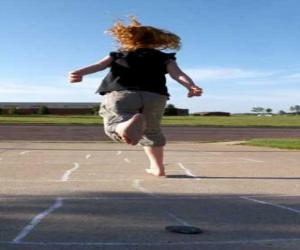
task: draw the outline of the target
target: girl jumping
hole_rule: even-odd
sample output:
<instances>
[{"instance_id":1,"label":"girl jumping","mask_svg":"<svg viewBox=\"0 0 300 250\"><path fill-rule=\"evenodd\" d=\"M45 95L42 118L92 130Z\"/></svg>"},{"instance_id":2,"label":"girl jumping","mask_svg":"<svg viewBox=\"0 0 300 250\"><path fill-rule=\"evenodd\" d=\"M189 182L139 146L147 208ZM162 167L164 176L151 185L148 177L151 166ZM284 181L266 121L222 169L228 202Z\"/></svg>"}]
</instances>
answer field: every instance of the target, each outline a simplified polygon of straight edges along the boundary
<instances>
[{"instance_id":1,"label":"girl jumping","mask_svg":"<svg viewBox=\"0 0 300 250\"><path fill-rule=\"evenodd\" d=\"M187 88L188 92L187 97L201 96L203 90L195 84L190 77L181 70L176 62L175 53L165 53L160 50L169 49L180 50L180 37L175 34L168 31L149 26L142 26L135 18L131 18L131 23L127 26L120 22L116 22L109 32L114 37L119 45L118 50L113 52L95 64L73 71L69 73L69 79L71 83L82 82L83 76L110 68L109 72L103 80L97 91L100 95L104 95L104 99L101 105L99 113L103 118L105 132L112 140L117 141L124 142L131 145L139 144L143 146L145 152L150 162L150 166L145 171L156 176L165 176L165 171L163 161L163 152L166 141L161 129L161 121L169 95L166 84L166 79L165 75L168 74L175 80Z\"/></svg>"}]
</instances>

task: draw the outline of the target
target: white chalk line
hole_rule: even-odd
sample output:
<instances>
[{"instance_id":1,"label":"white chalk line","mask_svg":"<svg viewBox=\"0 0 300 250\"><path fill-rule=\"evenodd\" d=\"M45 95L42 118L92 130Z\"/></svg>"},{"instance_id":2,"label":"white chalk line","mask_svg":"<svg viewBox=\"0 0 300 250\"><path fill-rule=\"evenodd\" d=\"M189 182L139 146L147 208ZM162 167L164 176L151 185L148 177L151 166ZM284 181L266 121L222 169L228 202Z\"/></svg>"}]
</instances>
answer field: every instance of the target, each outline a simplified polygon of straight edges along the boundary
<instances>
[{"instance_id":1,"label":"white chalk line","mask_svg":"<svg viewBox=\"0 0 300 250\"><path fill-rule=\"evenodd\" d=\"M161 200L163 201L168 200L172 201L189 200L202 200L213 199L222 200L233 199L242 198L234 195L230 196L214 195L214 197L202 197L198 195L188 196L183 196L185 195L173 197L165 196L163 194L159 194L161 195L143 197L139 196L134 196L130 197L126 196L91 196L93 197L75 196L77 197L68 196L60 197L64 200L70 200L74 201L79 200L96 200L94 201L101 200L138 200L136 201L142 200L140 201L147 200L156 200L160 201ZM7 196L5 197L0 197L0 201L2 201L29 200L44 199L47 200L51 197L37 196L39 197L13 197ZM270 198L300 198L300 195L274 195L270 196L265 195L267 196L261 196L259 197ZM247 196L247 198L254 197L258 197L256 196Z\"/></svg>"},{"instance_id":2,"label":"white chalk line","mask_svg":"<svg viewBox=\"0 0 300 250\"><path fill-rule=\"evenodd\" d=\"M88 154L84 157L87 159L89 159L91 156L91 154Z\"/></svg>"},{"instance_id":3,"label":"white chalk line","mask_svg":"<svg viewBox=\"0 0 300 250\"><path fill-rule=\"evenodd\" d=\"M224 164L237 164L241 162L239 161L202 161L204 162L198 161L185 161L185 164L191 164L202 165L215 164L213 165L219 164L223 165Z\"/></svg>"},{"instance_id":4,"label":"white chalk line","mask_svg":"<svg viewBox=\"0 0 300 250\"><path fill-rule=\"evenodd\" d=\"M251 201L257 203L265 205L267 205L282 209L299 214L300 214L300 210L296 209L286 206L272 203L273 202L262 201L264 200L259 200L255 198L252 198L243 196L241 197L240 198Z\"/></svg>"},{"instance_id":5,"label":"white chalk line","mask_svg":"<svg viewBox=\"0 0 300 250\"><path fill-rule=\"evenodd\" d=\"M137 179L133 181L133 187L139 190L144 193L145 193L152 197L150 198L155 198L156 200L160 199L163 200L167 200L163 198L158 198L160 197L156 195L145 188L141 186L141 180ZM173 219L178 223L185 226L191 226L191 225L182 219L177 216L173 213L169 211L165 210L165 214L166 214ZM178 197L174 200L179 200ZM148 200L144 198L143 200Z\"/></svg>"},{"instance_id":6,"label":"white chalk line","mask_svg":"<svg viewBox=\"0 0 300 250\"><path fill-rule=\"evenodd\" d=\"M250 162L258 163L262 163L265 161L258 160L247 158L239 158L239 159Z\"/></svg>"},{"instance_id":7,"label":"white chalk line","mask_svg":"<svg viewBox=\"0 0 300 250\"><path fill-rule=\"evenodd\" d=\"M55 179L51 179L35 180L12 179L4 178L0 178L0 182L11 183L58 183L63 181L60 178L59 180ZM117 178L113 179L101 179L101 182L110 182L123 181L132 182L132 179L128 178L129 179L123 178ZM94 183L99 183L99 179L97 180L90 180L72 179L68 179L68 182L91 183L96 182ZM96 174L95 176L97 176Z\"/></svg>"},{"instance_id":8,"label":"white chalk line","mask_svg":"<svg viewBox=\"0 0 300 250\"><path fill-rule=\"evenodd\" d=\"M69 180L70 175L80 167L79 163L75 162L74 165L74 167L70 169L65 172L61 179L62 182L65 182Z\"/></svg>"},{"instance_id":9,"label":"white chalk line","mask_svg":"<svg viewBox=\"0 0 300 250\"><path fill-rule=\"evenodd\" d=\"M199 197L190 197L180 196L172 198L173 197L160 197L156 196L142 197L128 197L117 196L113 197L62 197L63 200L76 201L90 201L88 200L95 201L103 201L108 200L106 201L111 201L118 200L116 201L123 200L127 200L144 201L153 200L160 201L164 201L168 200L171 201L190 200L199 200ZM35 200L38 198L20 198L10 197L6 197L4 198L0 198L0 201L6 201L25 200Z\"/></svg>"},{"instance_id":10,"label":"white chalk line","mask_svg":"<svg viewBox=\"0 0 300 250\"><path fill-rule=\"evenodd\" d=\"M190 241L168 242L59 242L51 241L47 242L29 241L23 241L17 244L20 245L29 245L52 246L121 246L162 246L170 246L193 245L234 245L257 244L281 243L295 243L300 242L300 238L271 238L267 239L256 239L248 240L250 239L240 240L232 240L218 241L214 240L210 241ZM0 244L16 244L16 243L8 241L0 241Z\"/></svg>"},{"instance_id":11,"label":"white chalk line","mask_svg":"<svg viewBox=\"0 0 300 250\"><path fill-rule=\"evenodd\" d=\"M132 162L127 158L124 158L124 161L128 163Z\"/></svg>"},{"instance_id":12,"label":"white chalk line","mask_svg":"<svg viewBox=\"0 0 300 250\"><path fill-rule=\"evenodd\" d=\"M164 201L168 200L170 201L191 200L203 200L203 198L198 196L180 196L172 197L161 195L150 195L145 197L137 196L128 197L126 196L106 196L86 197L77 197L79 196L73 197L60 197L64 200L69 200L73 201L82 200L92 200L97 201L97 200L101 201L106 200L129 200L144 201L151 200ZM25 198L20 197L16 198L17 197L0 197L0 201L5 201L26 200L30 200L43 199L47 200L49 197L40 196L38 197L23 197ZM224 199L235 199L238 197L224 197L220 196L216 198L219 200ZM144 190L148 192L147 190L143 189L144 192Z\"/></svg>"},{"instance_id":13,"label":"white chalk line","mask_svg":"<svg viewBox=\"0 0 300 250\"><path fill-rule=\"evenodd\" d=\"M178 223L184 226L193 226L184 220L175 215L175 214L168 211L166 211L166 214L173 219Z\"/></svg>"},{"instance_id":14,"label":"white chalk line","mask_svg":"<svg viewBox=\"0 0 300 250\"><path fill-rule=\"evenodd\" d=\"M210 157L210 158L214 156L215 155L222 155L223 153L224 152L219 152L203 151L191 151L193 152L189 152L189 156L194 157L198 157L196 158L201 157L199 158L206 157ZM166 150L166 156L167 154L170 155L174 154L177 155L178 153L182 153L186 154L186 151L175 150L169 149L170 150Z\"/></svg>"},{"instance_id":15,"label":"white chalk line","mask_svg":"<svg viewBox=\"0 0 300 250\"><path fill-rule=\"evenodd\" d=\"M17 244L21 243L24 238L38 225L41 221L51 213L57 209L63 206L63 200L60 196L59 198L57 198L53 205L52 205L47 209L36 216L31 220L29 224L25 226L17 236L13 239L11 243Z\"/></svg>"},{"instance_id":16,"label":"white chalk line","mask_svg":"<svg viewBox=\"0 0 300 250\"><path fill-rule=\"evenodd\" d=\"M24 155L29 153L31 151L22 151L24 152L20 152L19 155Z\"/></svg>"},{"instance_id":17,"label":"white chalk line","mask_svg":"<svg viewBox=\"0 0 300 250\"><path fill-rule=\"evenodd\" d=\"M178 164L180 168L184 170L187 175L192 177L197 178L194 174L181 163L179 162Z\"/></svg>"},{"instance_id":18,"label":"white chalk line","mask_svg":"<svg viewBox=\"0 0 300 250\"><path fill-rule=\"evenodd\" d=\"M149 195L153 197L157 197L157 195L156 195L152 192L148 190L141 185L141 180L139 179L135 179L132 184L133 187L138 190Z\"/></svg>"},{"instance_id":19,"label":"white chalk line","mask_svg":"<svg viewBox=\"0 0 300 250\"><path fill-rule=\"evenodd\" d=\"M262 194L260 195L248 195L245 197L252 198L257 198L261 197L268 198L285 197L298 197L296 198L300 197L300 194L293 194L295 195L289 194Z\"/></svg>"},{"instance_id":20,"label":"white chalk line","mask_svg":"<svg viewBox=\"0 0 300 250\"><path fill-rule=\"evenodd\" d=\"M244 161L241 163L262 163L265 161L261 161L247 158L238 158L237 160L229 161L207 161L209 160L201 161L185 161L185 163L191 164L202 165L215 164L213 165L220 164L220 165L227 164L240 164L241 162L240 160Z\"/></svg>"}]
</instances>

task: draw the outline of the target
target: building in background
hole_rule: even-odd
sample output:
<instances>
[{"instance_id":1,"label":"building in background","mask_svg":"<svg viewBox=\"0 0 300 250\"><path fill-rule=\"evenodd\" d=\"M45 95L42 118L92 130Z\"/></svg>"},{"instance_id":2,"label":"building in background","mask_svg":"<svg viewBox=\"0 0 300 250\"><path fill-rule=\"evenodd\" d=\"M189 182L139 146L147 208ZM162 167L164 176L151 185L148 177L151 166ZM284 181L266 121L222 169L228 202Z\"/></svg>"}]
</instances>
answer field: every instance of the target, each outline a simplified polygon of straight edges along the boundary
<instances>
[{"instance_id":1,"label":"building in background","mask_svg":"<svg viewBox=\"0 0 300 250\"><path fill-rule=\"evenodd\" d=\"M64 115L83 115L94 114L99 108L99 103L69 103L47 102L37 102L33 103L25 102L0 102L0 108L3 114L10 114L13 110L17 114L22 114L26 115L33 114L37 114L39 110L43 108L47 108L49 114Z\"/></svg>"},{"instance_id":2,"label":"building in background","mask_svg":"<svg viewBox=\"0 0 300 250\"><path fill-rule=\"evenodd\" d=\"M61 102L63 103L55 102L36 102L32 103L26 102L0 102L0 109L2 114L19 114L23 115L40 114L65 115L86 115L97 114L100 106L99 103L81 103ZM166 108L165 115L184 116L189 115L189 109L181 109L173 107L174 108Z\"/></svg>"},{"instance_id":3,"label":"building in background","mask_svg":"<svg viewBox=\"0 0 300 250\"><path fill-rule=\"evenodd\" d=\"M232 115L228 112L214 111L216 112L198 112L191 114L194 116L228 116Z\"/></svg>"}]
</instances>

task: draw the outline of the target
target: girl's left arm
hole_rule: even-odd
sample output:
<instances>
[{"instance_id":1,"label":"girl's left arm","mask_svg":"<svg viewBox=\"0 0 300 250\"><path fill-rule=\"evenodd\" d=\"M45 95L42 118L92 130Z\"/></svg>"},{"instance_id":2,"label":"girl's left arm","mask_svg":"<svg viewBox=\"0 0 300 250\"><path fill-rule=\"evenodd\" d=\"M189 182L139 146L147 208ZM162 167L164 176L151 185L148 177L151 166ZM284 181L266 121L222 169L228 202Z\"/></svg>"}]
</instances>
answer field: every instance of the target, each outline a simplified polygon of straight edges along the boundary
<instances>
[{"instance_id":1,"label":"girl's left arm","mask_svg":"<svg viewBox=\"0 0 300 250\"><path fill-rule=\"evenodd\" d=\"M180 69L176 62L177 61L171 60L167 65L167 70L170 76L179 83L188 89L188 97L199 96L201 96L203 92L203 89L196 85L191 78Z\"/></svg>"},{"instance_id":2,"label":"girl's left arm","mask_svg":"<svg viewBox=\"0 0 300 250\"><path fill-rule=\"evenodd\" d=\"M101 71L109 67L111 64L113 60L114 59L110 56L107 56L95 64L90 65L86 67L82 68L69 72L69 81L72 83L78 82L82 81L82 77L85 75L94 73L100 71Z\"/></svg>"}]
</instances>

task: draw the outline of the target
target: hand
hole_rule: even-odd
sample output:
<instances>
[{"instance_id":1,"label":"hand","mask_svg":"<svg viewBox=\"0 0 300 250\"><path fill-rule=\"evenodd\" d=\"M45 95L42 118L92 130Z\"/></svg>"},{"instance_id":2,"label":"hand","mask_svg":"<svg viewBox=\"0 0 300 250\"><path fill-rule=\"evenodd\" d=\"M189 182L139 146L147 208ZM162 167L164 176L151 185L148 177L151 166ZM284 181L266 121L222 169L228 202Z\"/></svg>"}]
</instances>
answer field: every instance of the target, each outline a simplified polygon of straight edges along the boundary
<instances>
[{"instance_id":1,"label":"hand","mask_svg":"<svg viewBox=\"0 0 300 250\"><path fill-rule=\"evenodd\" d=\"M69 75L69 82L72 83L81 82L82 80L82 75L78 74L79 73L70 72Z\"/></svg>"},{"instance_id":2,"label":"hand","mask_svg":"<svg viewBox=\"0 0 300 250\"><path fill-rule=\"evenodd\" d=\"M195 85L193 85L189 87L188 97L199 96L201 96L203 92L202 88L199 87Z\"/></svg>"}]
</instances>

